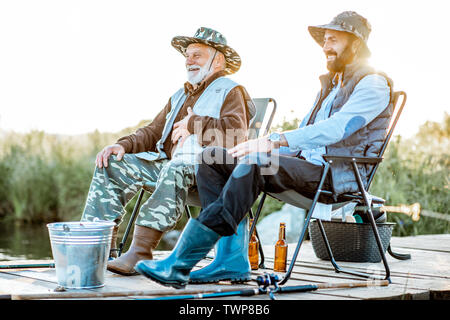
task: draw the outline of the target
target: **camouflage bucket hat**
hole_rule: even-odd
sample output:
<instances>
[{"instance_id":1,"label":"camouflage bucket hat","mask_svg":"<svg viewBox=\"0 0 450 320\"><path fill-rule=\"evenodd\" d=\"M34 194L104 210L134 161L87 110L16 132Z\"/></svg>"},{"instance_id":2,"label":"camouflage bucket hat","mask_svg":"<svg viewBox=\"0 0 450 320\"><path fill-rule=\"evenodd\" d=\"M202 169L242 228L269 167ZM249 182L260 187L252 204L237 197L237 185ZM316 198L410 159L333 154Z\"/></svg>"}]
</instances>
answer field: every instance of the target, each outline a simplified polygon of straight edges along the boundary
<instances>
[{"instance_id":1,"label":"camouflage bucket hat","mask_svg":"<svg viewBox=\"0 0 450 320\"><path fill-rule=\"evenodd\" d=\"M336 16L329 24L322 25L316 26L309 26L308 29L311 35L320 46L323 46L324 38L325 31L328 29L346 32L354 35L362 40L362 46L361 57L369 57L371 53L367 45L368 38L371 31L371 26L365 18L353 11L345 11Z\"/></svg>"},{"instance_id":2,"label":"camouflage bucket hat","mask_svg":"<svg viewBox=\"0 0 450 320\"><path fill-rule=\"evenodd\" d=\"M173 38L171 43L174 48L184 55L185 55L186 49L190 44L197 43L201 43L212 47L224 54L226 62L225 73L230 74L237 72L241 65L241 59L237 52L233 49L227 45L227 41L225 37L219 32L209 28L201 27L197 31L193 37L181 36L177 36Z\"/></svg>"}]
</instances>

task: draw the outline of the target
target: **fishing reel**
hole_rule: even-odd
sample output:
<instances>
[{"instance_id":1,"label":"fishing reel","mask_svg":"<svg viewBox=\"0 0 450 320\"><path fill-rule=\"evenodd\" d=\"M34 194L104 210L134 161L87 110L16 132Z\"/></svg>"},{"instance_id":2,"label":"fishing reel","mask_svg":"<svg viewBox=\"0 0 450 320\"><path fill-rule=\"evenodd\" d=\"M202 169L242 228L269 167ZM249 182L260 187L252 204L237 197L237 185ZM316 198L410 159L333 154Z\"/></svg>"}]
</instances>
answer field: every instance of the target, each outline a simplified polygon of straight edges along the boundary
<instances>
[{"instance_id":1,"label":"fishing reel","mask_svg":"<svg viewBox=\"0 0 450 320\"><path fill-rule=\"evenodd\" d=\"M257 277L255 281L256 281L259 287L259 290L262 292L268 293L271 300L275 300L275 298L274 293L278 291L279 289L278 283L280 279L278 275L271 273L273 274L264 273L264 274Z\"/></svg>"}]
</instances>

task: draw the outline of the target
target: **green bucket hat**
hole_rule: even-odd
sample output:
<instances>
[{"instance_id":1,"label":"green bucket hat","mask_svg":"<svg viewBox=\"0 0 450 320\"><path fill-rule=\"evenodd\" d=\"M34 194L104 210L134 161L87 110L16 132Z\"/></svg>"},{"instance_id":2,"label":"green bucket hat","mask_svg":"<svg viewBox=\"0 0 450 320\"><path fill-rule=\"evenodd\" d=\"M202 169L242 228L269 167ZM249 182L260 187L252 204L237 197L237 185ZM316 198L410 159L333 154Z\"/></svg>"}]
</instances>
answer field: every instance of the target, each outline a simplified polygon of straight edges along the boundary
<instances>
[{"instance_id":1,"label":"green bucket hat","mask_svg":"<svg viewBox=\"0 0 450 320\"><path fill-rule=\"evenodd\" d=\"M201 43L212 47L224 54L226 62L226 66L225 71L228 74L232 74L238 71L241 65L241 59L237 52L233 49L227 45L227 41L225 37L219 32L209 28L201 27L197 31L193 37L181 36L177 36L172 39L171 43L174 48L184 55L185 55L186 49L190 44L197 43Z\"/></svg>"},{"instance_id":2,"label":"green bucket hat","mask_svg":"<svg viewBox=\"0 0 450 320\"><path fill-rule=\"evenodd\" d=\"M368 38L371 31L371 26L366 18L353 11L345 11L334 17L332 21L328 24L315 26L309 26L308 29L311 35L319 45L323 47L324 37L325 31L328 29L346 32L354 35L362 40L362 46L361 57L369 57L371 53L367 45Z\"/></svg>"}]
</instances>

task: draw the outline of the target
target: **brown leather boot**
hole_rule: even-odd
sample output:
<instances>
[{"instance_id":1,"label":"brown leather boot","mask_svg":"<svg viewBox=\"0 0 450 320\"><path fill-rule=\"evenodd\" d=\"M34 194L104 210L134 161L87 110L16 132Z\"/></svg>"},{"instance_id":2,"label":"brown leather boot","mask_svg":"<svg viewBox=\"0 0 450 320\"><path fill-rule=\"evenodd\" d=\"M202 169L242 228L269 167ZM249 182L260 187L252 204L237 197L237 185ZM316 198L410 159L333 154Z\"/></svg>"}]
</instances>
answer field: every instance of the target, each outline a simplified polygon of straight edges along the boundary
<instances>
[{"instance_id":1,"label":"brown leather boot","mask_svg":"<svg viewBox=\"0 0 450 320\"><path fill-rule=\"evenodd\" d=\"M139 260L153 260L152 250L156 248L163 234L163 232L151 228L135 225L134 233L132 242L128 251L116 259L107 262L107 269L112 272L127 276L138 274L133 268Z\"/></svg>"},{"instance_id":2,"label":"brown leather boot","mask_svg":"<svg viewBox=\"0 0 450 320\"><path fill-rule=\"evenodd\" d=\"M117 252L118 252L117 242L119 226L115 225L117 226L114 226L111 240L111 244L109 257L112 258L117 258L118 256Z\"/></svg>"}]
</instances>

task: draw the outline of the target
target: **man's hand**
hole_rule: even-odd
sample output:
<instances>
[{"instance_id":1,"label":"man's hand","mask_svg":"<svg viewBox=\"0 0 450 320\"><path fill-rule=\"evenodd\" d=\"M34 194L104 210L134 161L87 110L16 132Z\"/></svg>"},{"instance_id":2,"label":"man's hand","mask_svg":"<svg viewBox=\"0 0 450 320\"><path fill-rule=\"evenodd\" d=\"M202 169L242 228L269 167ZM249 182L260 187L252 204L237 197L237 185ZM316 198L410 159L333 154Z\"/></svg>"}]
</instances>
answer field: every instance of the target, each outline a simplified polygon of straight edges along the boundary
<instances>
[{"instance_id":1,"label":"man's hand","mask_svg":"<svg viewBox=\"0 0 450 320\"><path fill-rule=\"evenodd\" d=\"M171 139L173 144L176 144L178 141L181 148L183 144L187 137L191 134L188 130L187 126L190 118L194 114L192 110L192 108L188 107L190 108L187 108L188 115L181 120L179 121L174 124ZM180 142L178 140L181 138Z\"/></svg>"},{"instance_id":2,"label":"man's hand","mask_svg":"<svg viewBox=\"0 0 450 320\"><path fill-rule=\"evenodd\" d=\"M179 128L175 128L172 133L172 142L174 145L178 143L178 146L181 147L184 143L184 142L187 138L187 137L191 135L190 132L186 129L182 127L177 127Z\"/></svg>"},{"instance_id":3,"label":"man's hand","mask_svg":"<svg viewBox=\"0 0 450 320\"><path fill-rule=\"evenodd\" d=\"M117 159L118 161L122 160L124 153L125 155L125 151L122 146L118 144L114 144L106 147L101 151L97 154L96 161L96 166L99 168L106 167L104 168L108 167L108 160L111 154L113 154L117 155Z\"/></svg>"},{"instance_id":4,"label":"man's hand","mask_svg":"<svg viewBox=\"0 0 450 320\"><path fill-rule=\"evenodd\" d=\"M267 136L251 140L241 143L230 149L227 152L235 158L239 158L240 159L246 155L250 153L257 152L268 152L272 150L274 146L272 142L268 140Z\"/></svg>"},{"instance_id":5,"label":"man's hand","mask_svg":"<svg viewBox=\"0 0 450 320\"><path fill-rule=\"evenodd\" d=\"M188 107L187 110L188 114L181 120L175 123L173 127L174 129L178 128L182 128L186 130L188 130L187 126L188 124L188 122L191 116L194 115L194 112L193 112L191 107Z\"/></svg>"}]
</instances>

